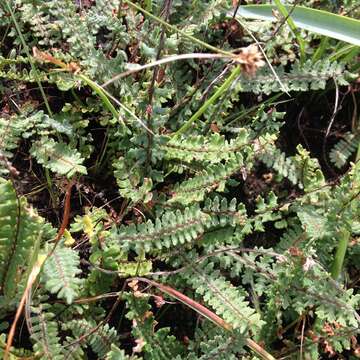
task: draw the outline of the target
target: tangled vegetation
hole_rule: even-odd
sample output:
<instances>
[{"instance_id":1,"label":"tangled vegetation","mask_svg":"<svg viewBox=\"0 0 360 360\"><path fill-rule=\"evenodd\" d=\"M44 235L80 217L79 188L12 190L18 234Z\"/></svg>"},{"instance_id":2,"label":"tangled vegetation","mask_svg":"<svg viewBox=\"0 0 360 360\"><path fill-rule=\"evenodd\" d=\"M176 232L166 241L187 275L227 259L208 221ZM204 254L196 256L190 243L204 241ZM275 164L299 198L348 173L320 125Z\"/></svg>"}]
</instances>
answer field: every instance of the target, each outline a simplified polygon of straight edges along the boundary
<instances>
[{"instance_id":1,"label":"tangled vegetation","mask_svg":"<svg viewBox=\"0 0 360 360\"><path fill-rule=\"evenodd\" d=\"M357 359L360 355L359 334L360 218L360 76L360 9L358 1L296 0L257 7L258 1L247 1L248 7L235 0L146 0L135 2L128 0L0 0L0 255L0 355L6 359L167 359ZM307 14L318 10L319 28L307 27Z\"/></svg>"}]
</instances>

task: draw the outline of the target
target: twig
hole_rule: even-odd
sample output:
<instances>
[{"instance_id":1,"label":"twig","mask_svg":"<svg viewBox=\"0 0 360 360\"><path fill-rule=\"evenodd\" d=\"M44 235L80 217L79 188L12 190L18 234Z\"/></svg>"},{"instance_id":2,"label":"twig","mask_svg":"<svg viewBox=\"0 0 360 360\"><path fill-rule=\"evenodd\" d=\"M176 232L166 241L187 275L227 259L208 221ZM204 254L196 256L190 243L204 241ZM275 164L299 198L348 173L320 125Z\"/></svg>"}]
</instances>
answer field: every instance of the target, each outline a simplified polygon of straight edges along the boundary
<instances>
[{"instance_id":1,"label":"twig","mask_svg":"<svg viewBox=\"0 0 360 360\"><path fill-rule=\"evenodd\" d=\"M306 138L304 134L304 132L301 126L301 119L305 110L305 106L304 108L303 106L297 118L297 126L301 136L305 144L307 149L310 150L310 147Z\"/></svg>"},{"instance_id":2,"label":"twig","mask_svg":"<svg viewBox=\"0 0 360 360\"><path fill-rule=\"evenodd\" d=\"M164 64L181 60L192 59L225 59L232 60L236 55L232 54L226 55L222 54L210 53L185 53L187 54L182 54L169 56L162 59L157 60L147 64L135 67L119 74L110 79L100 86L104 87L102 88L106 87L117 80L137 72Z\"/></svg>"},{"instance_id":3,"label":"twig","mask_svg":"<svg viewBox=\"0 0 360 360\"><path fill-rule=\"evenodd\" d=\"M63 216L62 222L57 234L57 235L54 240L54 245L49 253L47 257L50 257L54 252L60 240L63 235L66 228L69 222L70 208L71 191L75 182L74 178L68 183L65 195L64 211Z\"/></svg>"},{"instance_id":4,"label":"twig","mask_svg":"<svg viewBox=\"0 0 360 360\"><path fill-rule=\"evenodd\" d=\"M335 86L335 101L333 113L331 118L330 119L329 124L326 131L325 136L325 141L328 136L338 111L339 97L339 90L337 82L335 78L333 79Z\"/></svg>"},{"instance_id":5,"label":"twig","mask_svg":"<svg viewBox=\"0 0 360 360\"><path fill-rule=\"evenodd\" d=\"M357 101L354 92L354 90L351 86L350 90L352 98L354 108L353 111L351 127L352 132L355 133L359 133L360 130L358 120L358 110Z\"/></svg>"},{"instance_id":6,"label":"twig","mask_svg":"<svg viewBox=\"0 0 360 360\"><path fill-rule=\"evenodd\" d=\"M304 359L303 358L303 348L304 336L305 322L306 318L304 315L303 320L301 333L300 346L300 360Z\"/></svg>"},{"instance_id":7,"label":"twig","mask_svg":"<svg viewBox=\"0 0 360 360\"><path fill-rule=\"evenodd\" d=\"M13 321L9 332L5 350L3 356L4 356L3 360L8 360L9 354L12 344L15 333L17 323L19 319L28 296L34 282L35 282L43 264L46 258L46 255L39 255L37 261L33 267L28 279L26 288L22 296L16 312L15 317Z\"/></svg>"},{"instance_id":8,"label":"twig","mask_svg":"<svg viewBox=\"0 0 360 360\"><path fill-rule=\"evenodd\" d=\"M326 155L326 151L327 139L329 135L336 116L340 110L346 94L347 94L352 90L348 90L343 97L340 103L339 102L339 88L337 83L336 78L333 79L335 86L335 101L333 113L330 119L329 124L326 130L324 139L322 147L322 152L325 163L330 171L334 174L335 174L332 168L328 162L327 156Z\"/></svg>"}]
</instances>

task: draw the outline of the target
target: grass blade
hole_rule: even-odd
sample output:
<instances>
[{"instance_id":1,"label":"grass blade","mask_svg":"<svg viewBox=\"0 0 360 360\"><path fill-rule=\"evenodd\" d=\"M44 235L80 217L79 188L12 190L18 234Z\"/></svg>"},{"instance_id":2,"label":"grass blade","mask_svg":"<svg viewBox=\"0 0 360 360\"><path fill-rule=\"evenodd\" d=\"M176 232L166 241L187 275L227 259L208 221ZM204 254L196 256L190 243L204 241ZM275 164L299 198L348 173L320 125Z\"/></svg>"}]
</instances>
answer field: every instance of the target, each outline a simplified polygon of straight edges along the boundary
<instances>
[{"instance_id":1,"label":"grass blade","mask_svg":"<svg viewBox=\"0 0 360 360\"><path fill-rule=\"evenodd\" d=\"M302 38L300 33L290 14L287 10L285 6L285 5L282 4L280 0L274 0L275 3L279 11L286 20L287 23L294 34L296 38L299 45L300 53L300 58L302 64L305 60L305 42ZM291 11L295 10L295 4L291 9Z\"/></svg>"},{"instance_id":2,"label":"grass blade","mask_svg":"<svg viewBox=\"0 0 360 360\"><path fill-rule=\"evenodd\" d=\"M311 31L315 33L350 43L354 45L360 46L360 20L355 19L348 17L335 14L326 11L309 8L301 6L299 6L292 10L291 16L295 25L299 28ZM277 7L273 5L249 5L240 7L237 15L247 18L271 21L277 21L276 17L273 14L273 10L277 10ZM291 8L290 6L286 6L287 11L289 12Z\"/></svg>"}]
</instances>

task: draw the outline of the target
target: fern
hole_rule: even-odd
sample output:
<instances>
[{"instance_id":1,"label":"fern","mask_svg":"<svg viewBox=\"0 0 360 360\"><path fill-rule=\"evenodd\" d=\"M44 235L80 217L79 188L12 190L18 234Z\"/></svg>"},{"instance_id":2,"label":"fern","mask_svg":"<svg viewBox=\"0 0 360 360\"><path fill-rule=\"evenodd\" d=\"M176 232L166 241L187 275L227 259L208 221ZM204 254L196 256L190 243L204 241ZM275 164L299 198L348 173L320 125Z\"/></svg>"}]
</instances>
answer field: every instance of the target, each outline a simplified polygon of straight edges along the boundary
<instances>
[{"instance_id":1,"label":"fern","mask_svg":"<svg viewBox=\"0 0 360 360\"><path fill-rule=\"evenodd\" d=\"M245 205L241 203L239 205L234 197L230 202L226 198L215 196L214 199L206 198L204 206L203 211L211 216L212 222L212 226L219 226L223 227L228 225L233 226L238 225L243 225L246 221L247 217Z\"/></svg>"},{"instance_id":2,"label":"fern","mask_svg":"<svg viewBox=\"0 0 360 360\"><path fill-rule=\"evenodd\" d=\"M245 129L240 129L237 137L231 141L227 141L221 136L217 134L214 134L210 136L193 136L179 139L173 138L162 146L165 150L165 158L170 160L174 159L186 162L197 161L204 161L212 163L217 163L223 160L229 160L232 156L232 154L238 152L246 145L247 145L248 133Z\"/></svg>"},{"instance_id":3,"label":"fern","mask_svg":"<svg viewBox=\"0 0 360 360\"><path fill-rule=\"evenodd\" d=\"M9 359L12 360L25 359L23 358L31 357L33 353L30 351L26 349L10 347L10 352ZM6 335L4 334L0 334L0 356L3 357L4 357L4 353L3 349L7 348L6 347Z\"/></svg>"},{"instance_id":4,"label":"fern","mask_svg":"<svg viewBox=\"0 0 360 360\"><path fill-rule=\"evenodd\" d=\"M3 306L9 302L13 302L17 298L19 290L26 284L26 280L39 248L42 238L48 235L49 229L45 222L32 208L28 207L25 197L18 198L10 181L0 178L0 283L1 299Z\"/></svg>"},{"instance_id":5,"label":"fern","mask_svg":"<svg viewBox=\"0 0 360 360\"><path fill-rule=\"evenodd\" d=\"M247 295L245 291L235 287L221 275L219 271L214 268L214 262L205 261L199 265L190 264L190 273L182 275L182 279L195 290L196 293L202 297L203 301L213 308L219 316L242 332L250 329L256 333L261 329L263 322L254 309L249 306L249 302L246 299Z\"/></svg>"},{"instance_id":6,"label":"fern","mask_svg":"<svg viewBox=\"0 0 360 360\"><path fill-rule=\"evenodd\" d=\"M296 62L292 65L290 71L286 72L283 66L275 68L276 72L287 91L303 91L324 89L326 85L327 80L335 78L340 85L347 85L349 81L354 75L344 70L343 65L339 63L321 60L315 63L309 60L303 64ZM249 79L242 77L239 84L239 88L243 91L250 91L256 93L262 93L269 94L273 92L278 92L283 91L278 81L275 81L274 76L267 67L265 67L259 71L254 79Z\"/></svg>"},{"instance_id":7,"label":"fern","mask_svg":"<svg viewBox=\"0 0 360 360\"><path fill-rule=\"evenodd\" d=\"M19 140L20 135L24 128L24 124L20 122L20 123L13 120L4 118L0 118L0 136L1 134L0 147L1 155L3 156L12 157L11 150L12 150L17 148L17 144Z\"/></svg>"},{"instance_id":8,"label":"fern","mask_svg":"<svg viewBox=\"0 0 360 360\"><path fill-rule=\"evenodd\" d=\"M83 160L78 152L62 142L56 142L52 139L44 137L42 139L34 143L30 151L31 155L35 157L40 164L58 174L65 175L70 178L76 173L85 174L87 173L86 168L82 164Z\"/></svg>"},{"instance_id":9,"label":"fern","mask_svg":"<svg viewBox=\"0 0 360 360\"><path fill-rule=\"evenodd\" d=\"M325 181L324 177L321 171L317 160L310 158L309 153L300 145L297 146L297 150L298 154L292 157L287 157L281 150L274 148L271 145L266 147L268 151L264 151L259 157L269 168L274 168L278 173L282 177L288 178L294 185L298 185L302 189L309 191L323 185Z\"/></svg>"},{"instance_id":10,"label":"fern","mask_svg":"<svg viewBox=\"0 0 360 360\"><path fill-rule=\"evenodd\" d=\"M148 221L145 223L136 225L122 226L113 232L112 237L114 240L118 241L123 249L133 248L140 254L143 250L147 252L158 249L168 248L192 242L198 238L204 231L210 221L210 217L201 211L196 207L187 208L182 212L178 210L174 212L170 211L165 212L161 218L157 218L154 222Z\"/></svg>"},{"instance_id":11,"label":"fern","mask_svg":"<svg viewBox=\"0 0 360 360\"><path fill-rule=\"evenodd\" d=\"M147 302L147 299L141 298L137 298L129 294L127 296L129 310L125 316L136 324L133 328L132 333L137 342L139 349L135 347L133 349L134 352L143 352L145 355L145 359L154 360L180 359L184 351L183 347L174 337L169 334L169 328L164 328L160 329L154 333L153 329L156 323L153 314L150 310L150 306Z\"/></svg>"},{"instance_id":12,"label":"fern","mask_svg":"<svg viewBox=\"0 0 360 360\"><path fill-rule=\"evenodd\" d=\"M148 202L151 200L152 196L151 197L152 182L151 178L144 178L141 185L140 180L141 176L137 166L130 168L127 165L124 158L118 158L113 165L115 169L114 173L117 183L119 187L119 192L124 198L132 200L134 203L138 203L139 201Z\"/></svg>"},{"instance_id":13,"label":"fern","mask_svg":"<svg viewBox=\"0 0 360 360\"><path fill-rule=\"evenodd\" d=\"M95 328L96 324L87 320L83 319L84 320L73 320L63 325L63 330L71 330L75 337L80 337L86 334L85 340L86 344L90 345L92 349L97 355L100 358L104 357L110 350L112 344L118 344L118 336L116 331L113 327L112 329L108 324L102 325L95 330L97 331L90 333Z\"/></svg>"},{"instance_id":14,"label":"fern","mask_svg":"<svg viewBox=\"0 0 360 360\"><path fill-rule=\"evenodd\" d=\"M105 360L137 360L141 359L137 357L132 355L131 357L128 355L126 355L124 350L119 349L116 345L112 344L111 345L111 349L106 355Z\"/></svg>"},{"instance_id":15,"label":"fern","mask_svg":"<svg viewBox=\"0 0 360 360\"><path fill-rule=\"evenodd\" d=\"M338 168L342 168L346 163L351 156L357 149L360 143L360 136L352 133L348 132L343 135L343 138L334 145L330 152L330 159L333 164Z\"/></svg>"},{"instance_id":16,"label":"fern","mask_svg":"<svg viewBox=\"0 0 360 360\"><path fill-rule=\"evenodd\" d=\"M235 360L239 358L240 354L245 355L246 351L244 350L245 340L244 335L237 330L233 331L231 335L217 328L213 328L211 324L207 324L202 328L198 328L195 335L196 335L195 339L189 344L189 349L190 351L186 359L191 360L199 359L200 360L208 360L212 359L223 360Z\"/></svg>"},{"instance_id":17,"label":"fern","mask_svg":"<svg viewBox=\"0 0 360 360\"><path fill-rule=\"evenodd\" d=\"M298 217L303 226L304 229L309 237L313 239L319 239L323 238L329 234L329 230L327 227L327 220L326 216L320 216L322 215L315 207L311 206L302 206L297 212Z\"/></svg>"},{"instance_id":18,"label":"fern","mask_svg":"<svg viewBox=\"0 0 360 360\"><path fill-rule=\"evenodd\" d=\"M87 357L81 345L78 343L76 338L68 336L67 335L65 339L63 342L63 347L62 352L65 358L71 360L81 360Z\"/></svg>"},{"instance_id":19,"label":"fern","mask_svg":"<svg viewBox=\"0 0 360 360\"><path fill-rule=\"evenodd\" d=\"M293 109L292 104L281 98L282 86L299 102L307 91L311 102L306 108L314 115L313 99L324 99L333 88L325 86L334 80L338 86L348 86L359 68L355 61L358 50L323 39L316 50L318 37L305 33L305 61L300 61L294 35L289 27L279 23L247 22L240 26L232 16L232 1L146 0L142 2L113 0L82 1L64 0L51 1L13 0L0 4L0 92L3 96L0 119L0 173L12 181L0 179L0 317L0 331L7 330L38 253L48 253L56 231L29 206L23 193L58 227L63 228L68 216L61 208L43 208L53 178L40 185L42 169L50 170L55 177L78 177L71 199L70 225L56 250L46 261L27 298L25 315L33 351L11 348L12 357L79 360L92 356L101 359L189 360L254 358L260 354L249 354L249 340L257 341L260 351L265 352L265 347L277 357L299 349L310 358L329 357L326 351L334 350L339 358L357 350L355 340L359 325L359 297L352 287L346 289L328 273L337 257L339 231L345 230L351 235L342 271L351 275L359 269L357 264L360 209L360 163L353 164L336 182L326 181L318 160L302 147L279 149L286 134L279 131L288 119L280 110ZM181 60L142 70L106 85L110 100L117 109L111 112L84 81L85 76L98 86L128 69L179 53L232 52L237 48L254 41L244 29L252 32L261 43L282 84L278 82L267 65L250 78L244 72L236 79L229 58ZM163 300L152 286L140 286L138 276L153 278L188 294L230 323L233 331L226 332L208 321L196 321L197 315L185 306L168 303L164 306L185 317L177 318L159 308ZM337 168L343 167L359 146L358 134L346 133L330 152L330 159ZM33 45L52 57L52 61L37 62L27 54ZM176 136L185 122L196 117L189 136ZM60 61L76 71L59 71ZM115 309L120 300L127 320ZM0 357L7 337L0 335ZM43 86L41 97L34 84L40 80ZM127 124L127 133L119 129L119 120ZM302 336L296 336L303 320L305 325ZM343 11L350 11L350 1L345 0ZM118 321L121 335L110 325ZM333 337L324 331L330 328L337 332ZM313 0L305 0L305 4L317 7ZM220 84L229 84L233 82L226 92ZM45 96L48 114L42 109ZM321 133L322 121L314 124ZM134 293L124 292L127 283ZM16 344L22 345L16 330ZM31 166L34 159L41 166ZM270 97L262 94L280 93ZM76 242L76 250L69 247Z\"/></svg>"},{"instance_id":20,"label":"fern","mask_svg":"<svg viewBox=\"0 0 360 360\"><path fill-rule=\"evenodd\" d=\"M0 130L1 140L0 142L2 154L9 157L12 155L11 150L16 149L21 138L28 139L35 135L46 136L52 134L65 134L69 136L73 134L71 126L65 121L61 122L50 117L42 111L38 111L34 113L31 113L32 109L31 105L27 106L25 105L22 109L23 113L20 115L15 115L8 118L4 117L0 117Z\"/></svg>"},{"instance_id":21,"label":"fern","mask_svg":"<svg viewBox=\"0 0 360 360\"><path fill-rule=\"evenodd\" d=\"M46 71L38 71L36 74L33 70L29 70L26 68L19 68L19 69L14 66L10 67L9 69L1 70L1 62L0 64L0 78L4 78L8 80L27 82L31 83L35 83L39 80L50 84L54 84L62 91L66 91L75 88L77 84L75 79L74 79L73 75L65 73L49 73ZM6 64L10 59L5 59ZM24 61L19 61L20 64ZM27 63L28 61L24 62Z\"/></svg>"},{"instance_id":22,"label":"fern","mask_svg":"<svg viewBox=\"0 0 360 360\"><path fill-rule=\"evenodd\" d=\"M330 322L338 322L343 326L354 327L358 327L358 319L353 306L359 302L360 298L351 291L346 291L336 285L336 283L329 280L329 274L312 259L307 259L306 266L302 259L295 255L287 256L287 261L278 261L275 266L276 277L276 281L272 282L272 288L268 288L267 292L270 298L269 306L287 307L289 303L295 311L300 314L309 306L315 303L317 307L316 313L322 320L326 320ZM281 289L287 289L283 292ZM272 301L276 300L276 304ZM287 266L291 264L290 268Z\"/></svg>"},{"instance_id":23,"label":"fern","mask_svg":"<svg viewBox=\"0 0 360 360\"><path fill-rule=\"evenodd\" d=\"M66 144L55 144L53 140L47 138L52 135L56 135L60 140L60 133L73 139L74 130L69 121L60 116L56 116L56 119L49 116L42 111L33 112L33 106L30 104L25 104L21 110L21 114L8 117L0 117L0 158L11 158L13 155L13 150L19 147L20 141L29 139L33 141L32 152L37 154L40 163L45 163L51 168L60 173L62 173L74 167L73 171L86 172L85 168L79 165L81 161L79 153L69 154L74 152L74 150L68 149ZM0 164L0 173L7 173L7 167L3 159ZM33 139L42 136L41 140L34 142ZM47 161L47 156L54 159L51 161ZM83 140L80 135L79 140Z\"/></svg>"},{"instance_id":24,"label":"fern","mask_svg":"<svg viewBox=\"0 0 360 360\"><path fill-rule=\"evenodd\" d=\"M285 251L291 247L298 247L302 245L302 240L306 240L306 235L304 234L304 230L298 222L297 222L292 225L292 226L288 228L286 232L281 236L279 244L278 243L277 248L283 251Z\"/></svg>"},{"instance_id":25,"label":"fern","mask_svg":"<svg viewBox=\"0 0 360 360\"><path fill-rule=\"evenodd\" d=\"M68 304L71 304L75 298L79 295L80 287L82 280L75 276L81 273L79 267L79 257L78 253L70 248L57 248L51 256L46 261L44 265L43 278L42 278L45 284L46 289L52 293L56 293L58 298L65 299Z\"/></svg>"},{"instance_id":26,"label":"fern","mask_svg":"<svg viewBox=\"0 0 360 360\"><path fill-rule=\"evenodd\" d=\"M243 157L239 154L234 155L224 164L217 164L211 165L205 170L194 177L181 183L175 185L172 191L172 198L168 201L171 203L178 202L184 205L191 204L189 203L202 201L207 193L212 191L215 189L218 191L224 191L226 181L233 175L238 172L244 166Z\"/></svg>"},{"instance_id":27,"label":"fern","mask_svg":"<svg viewBox=\"0 0 360 360\"><path fill-rule=\"evenodd\" d=\"M55 316L52 312L48 311L49 306L45 304L35 307L31 307L32 315L30 319L30 326L29 330L31 334L31 339L34 343L34 349L35 355L45 359L49 359L58 360L64 359L62 352L62 348L60 344L60 340L58 332L58 323L54 320Z\"/></svg>"}]
</instances>

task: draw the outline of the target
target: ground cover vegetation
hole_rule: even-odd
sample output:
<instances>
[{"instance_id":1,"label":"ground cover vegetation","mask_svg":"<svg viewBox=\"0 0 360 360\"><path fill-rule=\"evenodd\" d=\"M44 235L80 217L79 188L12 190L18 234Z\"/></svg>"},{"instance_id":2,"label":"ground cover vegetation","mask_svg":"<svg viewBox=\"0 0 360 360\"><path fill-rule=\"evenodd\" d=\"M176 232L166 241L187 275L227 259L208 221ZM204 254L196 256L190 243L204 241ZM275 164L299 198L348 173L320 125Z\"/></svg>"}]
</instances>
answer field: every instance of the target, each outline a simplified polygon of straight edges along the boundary
<instances>
[{"instance_id":1,"label":"ground cover vegetation","mask_svg":"<svg viewBox=\"0 0 360 360\"><path fill-rule=\"evenodd\" d=\"M0 355L8 359L328 359L355 359L359 357L360 201L360 76L360 7L357 1L297 0L284 3L251 1L206 0L55 0L0 0Z\"/></svg>"}]
</instances>

